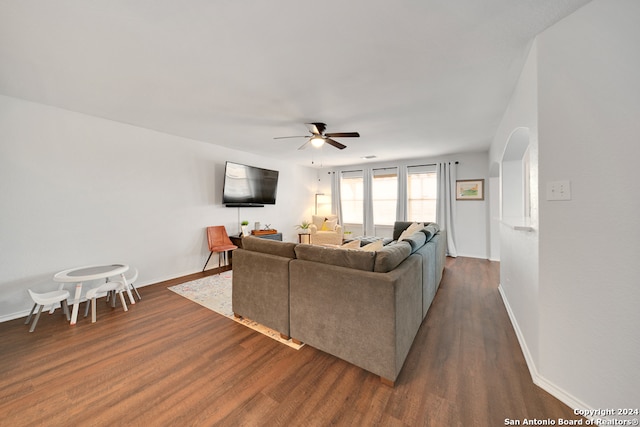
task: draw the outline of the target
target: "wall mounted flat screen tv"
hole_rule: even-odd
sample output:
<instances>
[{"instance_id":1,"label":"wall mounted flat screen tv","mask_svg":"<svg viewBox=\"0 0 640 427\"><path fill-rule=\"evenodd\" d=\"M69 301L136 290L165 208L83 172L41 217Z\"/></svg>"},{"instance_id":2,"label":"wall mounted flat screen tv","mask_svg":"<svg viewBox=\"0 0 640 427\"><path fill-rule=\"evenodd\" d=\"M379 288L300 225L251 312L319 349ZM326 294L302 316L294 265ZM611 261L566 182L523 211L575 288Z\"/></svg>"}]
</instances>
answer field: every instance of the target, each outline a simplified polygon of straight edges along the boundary
<instances>
[{"instance_id":1,"label":"wall mounted flat screen tv","mask_svg":"<svg viewBox=\"0 0 640 427\"><path fill-rule=\"evenodd\" d=\"M228 207L261 207L267 204L275 204L277 191L278 178L279 172L274 170L265 169L236 163L227 161L225 165L225 171L223 187L223 203Z\"/></svg>"}]
</instances>

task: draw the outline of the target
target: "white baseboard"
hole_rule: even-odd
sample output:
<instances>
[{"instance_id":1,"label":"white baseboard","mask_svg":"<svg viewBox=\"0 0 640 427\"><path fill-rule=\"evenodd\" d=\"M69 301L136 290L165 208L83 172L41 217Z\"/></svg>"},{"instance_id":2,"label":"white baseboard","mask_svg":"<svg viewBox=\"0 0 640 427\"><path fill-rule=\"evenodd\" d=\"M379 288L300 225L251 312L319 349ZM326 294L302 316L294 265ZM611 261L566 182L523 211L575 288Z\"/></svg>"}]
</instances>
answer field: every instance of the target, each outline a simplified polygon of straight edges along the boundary
<instances>
[{"instance_id":1,"label":"white baseboard","mask_svg":"<svg viewBox=\"0 0 640 427\"><path fill-rule=\"evenodd\" d=\"M472 258L477 259L481 259L486 260L488 259L486 255L470 254L462 253L458 252L456 255L456 257Z\"/></svg>"},{"instance_id":2,"label":"white baseboard","mask_svg":"<svg viewBox=\"0 0 640 427\"><path fill-rule=\"evenodd\" d=\"M529 370L533 383L559 400L574 410L579 409L587 413L592 409L582 401L547 379L540 375L533 358L529 350L525 339L519 326L516 318L511 308L508 300L500 283L498 289L512 324Z\"/></svg>"},{"instance_id":3,"label":"white baseboard","mask_svg":"<svg viewBox=\"0 0 640 427\"><path fill-rule=\"evenodd\" d=\"M17 319L25 317L29 315L31 308L29 308L24 310L0 316L0 323ZM148 285L149 285L154 283L139 284L136 282L135 286L137 290ZM87 300L83 296L80 300L80 304L82 304ZM48 310L43 310L43 313L50 311ZM72 298L73 300L73 292L72 294ZM170 279L165 279L168 280Z\"/></svg>"},{"instance_id":4,"label":"white baseboard","mask_svg":"<svg viewBox=\"0 0 640 427\"><path fill-rule=\"evenodd\" d=\"M519 326L502 287L500 283L498 289L500 294L515 332L526 362L531 376L535 384L538 377L539 377L535 363L526 343L524 336Z\"/></svg>"},{"instance_id":5,"label":"white baseboard","mask_svg":"<svg viewBox=\"0 0 640 427\"><path fill-rule=\"evenodd\" d=\"M180 273L173 274L169 276L162 276L143 283L136 282L134 286L138 289L146 286L159 283L177 278L186 276L200 272L199 270L197 271L184 271ZM16 312L7 314L0 316L0 323L17 319L19 318L28 316L31 309L30 308ZM82 303L87 300L83 297L80 301ZM73 298L73 291L72 296Z\"/></svg>"},{"instance_id":6,"label":"white baseboard","mask_svg":"<svg viewBox=\"0 0 640 427\"><path fill-rule=\"evenodd\" d=\"M13 313L12 313L1 316L0 317L0 323L28 316L30 309L27 310Z\"/></svg>"}]
</instances>

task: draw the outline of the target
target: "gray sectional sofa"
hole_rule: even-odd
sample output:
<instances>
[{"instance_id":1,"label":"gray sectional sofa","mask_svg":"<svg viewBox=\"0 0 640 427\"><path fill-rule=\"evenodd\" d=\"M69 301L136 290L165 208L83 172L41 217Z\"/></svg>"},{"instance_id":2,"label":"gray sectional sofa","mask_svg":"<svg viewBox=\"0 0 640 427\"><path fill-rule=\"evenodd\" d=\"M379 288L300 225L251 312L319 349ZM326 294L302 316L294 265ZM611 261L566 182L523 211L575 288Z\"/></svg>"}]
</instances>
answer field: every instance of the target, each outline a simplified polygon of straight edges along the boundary
<instances>
[{"instance_id":1,"label":"gray sectional sofa","mask_svg":"<svg viewBox=\"0 0 640 427\"><path fill-rule=\"evenodd\" d=\"M336 356L380 376L384 383L393 385L400 372L418 330L434 298L443 273L445 257L446 233L432 223L402 241L395 241L411 222L397 222L394 228L394 241L375 252L272 241L251 237L243 239L243 249L235 250L233 256L233 287L232 304L235 315L249 318L278 331L285 337L289 337Z\"/></svg>"}]
</instances>

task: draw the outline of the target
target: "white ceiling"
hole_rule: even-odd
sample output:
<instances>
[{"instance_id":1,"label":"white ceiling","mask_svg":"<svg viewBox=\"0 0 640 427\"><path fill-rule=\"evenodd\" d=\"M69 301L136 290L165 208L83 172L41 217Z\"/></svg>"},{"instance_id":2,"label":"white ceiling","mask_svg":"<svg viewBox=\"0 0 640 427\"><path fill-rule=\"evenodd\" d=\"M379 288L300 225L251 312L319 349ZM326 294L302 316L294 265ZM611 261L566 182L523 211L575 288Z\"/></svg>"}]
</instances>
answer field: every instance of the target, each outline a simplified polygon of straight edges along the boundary
<instances>
[{"instance_id":1,"label":"white ceiling","mask_svg":"<svg viewBox=\"0 0 640 427\"><path fill-rule=\"evenodd\" d=\"M381 160L434 156L487 149L512 92L533 37L590 0L329 0L235 0L0 0L0 93L180 136L309 165L313 158L326 166L362 163L361 156L376 155ZM274 136L305 135L307 121L327 122L327 132L359 131L361 138L337 139L349 147L341 151L325 145L320 151L296 150L306 139L273 140Z\"/></svg>"}]
</instances>

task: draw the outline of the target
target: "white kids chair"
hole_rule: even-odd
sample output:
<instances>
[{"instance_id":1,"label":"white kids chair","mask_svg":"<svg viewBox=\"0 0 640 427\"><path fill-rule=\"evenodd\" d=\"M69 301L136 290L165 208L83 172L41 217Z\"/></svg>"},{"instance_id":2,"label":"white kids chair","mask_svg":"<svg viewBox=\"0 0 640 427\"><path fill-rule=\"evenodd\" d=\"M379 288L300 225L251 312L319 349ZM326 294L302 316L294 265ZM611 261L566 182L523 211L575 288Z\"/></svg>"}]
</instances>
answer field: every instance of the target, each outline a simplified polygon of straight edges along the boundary
<instances>
[{"instance_id":1,"label":"white kids chair","mask_svg":"<svg viewBox=\"0 0 640 427\"><path fill-rule=\"evenodd\" d=\"M115 293L119 294L124 312L128 311L125 299L123 294L126 290L125 284L120 281L109 281L95 288L88 290L86 294L87 303L85 311L85 318L88 314L89 304L91 304L92 318L92 323L96 323L96 299L111 293L114 294L112 304L115 308Z\"/></svg>"},{"instance_id":2,"label":"white kids chair","mask_svg":"<svg viewBox=\"0 0 640 427\"><path fill-rule=\"evenodd\" d=\"M65 315L68 321L70 321L70 316L67 301L71 294L66 290L60 290L42 293L38 293L34 292L30 289L28 289L29 294L34 302L34 305L30 313L25 322L25 325L29 323L36 308L39 306L39 309L31 326L29 332L33 332L39 319L41 313L45 305L51 305L61 303Z\"/></svg>"}]
</instances>

